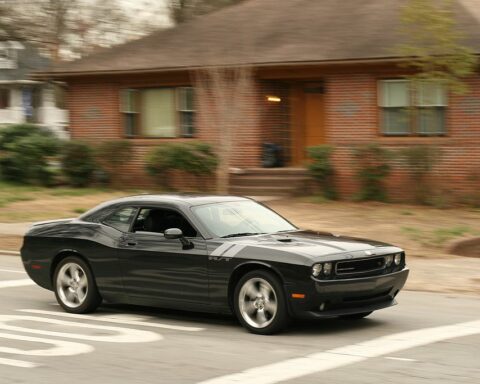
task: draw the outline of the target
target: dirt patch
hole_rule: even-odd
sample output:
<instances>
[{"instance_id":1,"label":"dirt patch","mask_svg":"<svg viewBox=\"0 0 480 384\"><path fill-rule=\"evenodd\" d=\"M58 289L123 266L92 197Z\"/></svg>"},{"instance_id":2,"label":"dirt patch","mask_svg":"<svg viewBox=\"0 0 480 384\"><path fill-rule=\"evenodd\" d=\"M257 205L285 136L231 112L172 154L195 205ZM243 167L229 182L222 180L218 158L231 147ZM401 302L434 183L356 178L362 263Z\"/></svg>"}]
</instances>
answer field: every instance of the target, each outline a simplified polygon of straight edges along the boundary
<instances>
[{"instance_id":1,"label":"dirt patch","mask_svg":"<svg viewBox=\"0 0 480 384\"><path fill-rule=\"evenodd\" d=\"M480 237L459 241L454 244L449 248L449 252L454 255L469 257L480 258Z\"/></svg>"},{"instance_id":2,"label":"dirt patch","mask_svg":"<svg viewBox=\"0 0 480 384\"><path fill-rule=\"evenodd\" d=\"M397 245L406 250L408 256L413 256L421 258L451 258L446 246L452 241L465 239L480 235L480 211L466 208L460 208L448 210L419 206L373 203L327 202L321 204L308 202L303 198L291 200L268 201L268 205L298 226L303 228L321 231L327 231L337 234L367 238L383 241Z\"/></svg>"}]
</instances>

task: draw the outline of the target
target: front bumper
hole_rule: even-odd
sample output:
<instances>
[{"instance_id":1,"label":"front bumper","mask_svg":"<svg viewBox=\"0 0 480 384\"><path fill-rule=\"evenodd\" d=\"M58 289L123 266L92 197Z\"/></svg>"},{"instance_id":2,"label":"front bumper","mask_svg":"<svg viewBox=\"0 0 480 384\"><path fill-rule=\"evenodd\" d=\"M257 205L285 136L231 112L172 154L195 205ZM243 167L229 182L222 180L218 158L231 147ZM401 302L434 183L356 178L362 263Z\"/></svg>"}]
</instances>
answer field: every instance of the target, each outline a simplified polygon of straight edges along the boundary
<instances>
[{"instance_id":1,"label":"front bumper","mask_svg":"<svg viewBox=\"0 0 480 384\"><path fill-rule=\"evenodd\" d=\"M403 287L407 279L409 272L408 268L386 275L338 280L320 280L314 279L305 286L286 286L289 299L289 309L292 316L296 318L330 318L344 315L368 312L389 307L396 304L395 297ZM305 292L305 299L293 299L292 294L300 290Z\"/></svg>"}]
</instances>

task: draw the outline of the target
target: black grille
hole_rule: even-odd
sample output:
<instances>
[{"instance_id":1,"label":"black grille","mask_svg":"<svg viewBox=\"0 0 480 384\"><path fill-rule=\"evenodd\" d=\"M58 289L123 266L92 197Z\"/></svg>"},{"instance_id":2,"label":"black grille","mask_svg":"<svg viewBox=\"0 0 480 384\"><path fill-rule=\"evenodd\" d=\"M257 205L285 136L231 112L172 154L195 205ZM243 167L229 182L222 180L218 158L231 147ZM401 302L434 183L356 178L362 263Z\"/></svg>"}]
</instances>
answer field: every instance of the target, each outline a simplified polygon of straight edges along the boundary
<instances>
[{"instance_id":1,"label":"black grille","mask_svg":"<svg viewBox=\"0 0 480 384\"><path fill-rule=\"evenodd\" d=\"M365 259L355 260L341 261L336 264L336 274L339 276L359 274L363 274L381 270L385 267L385 259L382 255L382 257L377 257Z\"/></svg>"}]
</instances>

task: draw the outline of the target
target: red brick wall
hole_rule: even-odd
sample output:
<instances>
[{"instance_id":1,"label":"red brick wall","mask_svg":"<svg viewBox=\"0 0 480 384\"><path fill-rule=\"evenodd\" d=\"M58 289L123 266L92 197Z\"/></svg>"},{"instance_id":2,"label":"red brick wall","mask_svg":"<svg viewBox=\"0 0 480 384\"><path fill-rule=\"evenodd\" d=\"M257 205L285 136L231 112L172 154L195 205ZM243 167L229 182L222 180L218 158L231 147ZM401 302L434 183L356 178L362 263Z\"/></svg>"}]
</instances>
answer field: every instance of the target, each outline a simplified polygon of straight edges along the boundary
<instances>
[{"instance_id":1,"label":"red brick wall","mask_svg":"<svg viewBox=\"0 0 480 384\"><path fill-rule=\"evenodd\" d=\"M123 133L123 118L119 106L121 89L161 86L182 86L191 84L191 79L188 75L160 76L148 76L124 77L106 77L90 79L79 78L68 80L68 87L67 100L70 112L70 130L72 139L89 141L95 144L107 140L124 138ZM184 138L168 139L128 138L133 144L132 158L125 167L126 176L125 181L128 187L153 186L154 180L144 170L144 159L148 152L155 146L166 142L200 140L214 145L218 145L218 135L222 135L222 128L214 126L210 109L200 108L197 104L196 127L196 135L194 139ZM232 167L259 167L261 154L261 132L256 125L261 119L260 115L262 107L259 95L260 88L256 86L251 95L245 102L245 108L246 116L242 117L238 123L234 136ZM175 175L172 185L177 188L191 190L197 186L196 181L182 175ZM251 118L256 112L260 118L256 121Z\"/></svg>"},{"instance_id":2,"label":"red brick wall","mask_svg":"<svg viewBox=\"0 0 480 384\"><path fill-rule=\"evenodd\" d=\"M377 142L395 152L404 147L421 144L438 146L441 151L441 158L432 173L432 196L441 198L449 195L454 198L459 199L479 192L480 183L480 75L469 80L470 92L463 96L450 95L447 116L447 135L443 137L385 137L380 134L379 111L377 105L377 82L380 78L375 74L356 73L348 74L326 75L326 125L328 142L336 147L334 161L337 174L337 184L342 197L351 198L358 192L358 183L355 175L356 169L352 151L355 146L373 142ZM393 164L393 170L386 183L391 200L410 200L412 196L412 183L401 160L397 159Z\"/></svg>"},{"instance_id":3,"label":"red brick wall","mask_svg":"<svg viewBox=\"0 0 480 384\"><path fill-rule=\"evenodd\" d=\"M359 73L343 71L337 74L330 71L317 77L325 82L326 140L335 147L334 163L337 174L336 183L342 197L351 199L358 191L355 163L352 157L352 151L355 146L372 142L377 142L390 149L397 150L411 145L426 144L439 146L442 151L442 157L433 173L434 193L441 194L445 192L459 197L478 193L480 185L480 75L470 79L470 93L463 96L450 96L448 111L448 134L444 137L384 137L379 132L379 113L377 105L377 80L386 76L367 72ZM119 94L121 88L168 85L187 85L192 82L187 74L167 74L129 77L80 78L69 80L68 97L71 121L70 127L73 138L89 140L93 142L121 138L123 133L122 118L119 108ZM259 82L249 101L244 120L239 123L235 137L232 166L244 168L261 166L261 142L270 141L288 146L289 113L288 102L281 106L266 102L265 96L272 94L287 100L289 86L286 82L270 80ZM170 140L166 139L130 139L134 145L134 159L126 166L129 186L139 187L153 182L144 171L143 157L153 146ZM409 200L412 195L412 185L407 173L400 161L396 161L391 175L387 181L390 196L394 200ZM209 110L205 108L197 112L197 139L215 144L222 128L213 126ZM186 178L177 176L177 185L184 187ZM258 122L253 124L249 114L259 113Z\"/></svg>"}]
</instances>

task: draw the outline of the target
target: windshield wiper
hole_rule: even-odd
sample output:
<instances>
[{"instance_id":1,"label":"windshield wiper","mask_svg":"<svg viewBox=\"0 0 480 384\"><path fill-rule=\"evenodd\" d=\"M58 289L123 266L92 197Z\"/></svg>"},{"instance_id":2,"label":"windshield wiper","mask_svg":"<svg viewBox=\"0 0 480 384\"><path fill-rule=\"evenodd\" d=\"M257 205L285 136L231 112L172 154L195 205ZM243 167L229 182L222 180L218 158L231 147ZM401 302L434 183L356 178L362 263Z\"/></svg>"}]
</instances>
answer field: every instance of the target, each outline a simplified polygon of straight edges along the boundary
<instances>
[{"instance_id":1,"label":"windshield wiper","mask_svg":"<svg viewBox=\"0 0 480 384\"><path fill-rule=\"evenodd\" d=\"M221 238L241 237L244 236L251 236L263 234L265 233L254 233L246 232L244 233L236 233L223 236Z\"/></svg>"}]
</instances>

